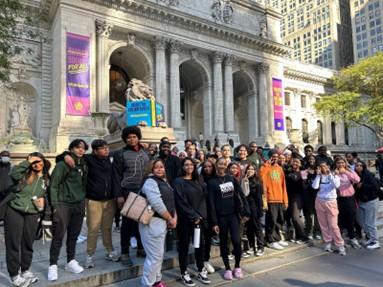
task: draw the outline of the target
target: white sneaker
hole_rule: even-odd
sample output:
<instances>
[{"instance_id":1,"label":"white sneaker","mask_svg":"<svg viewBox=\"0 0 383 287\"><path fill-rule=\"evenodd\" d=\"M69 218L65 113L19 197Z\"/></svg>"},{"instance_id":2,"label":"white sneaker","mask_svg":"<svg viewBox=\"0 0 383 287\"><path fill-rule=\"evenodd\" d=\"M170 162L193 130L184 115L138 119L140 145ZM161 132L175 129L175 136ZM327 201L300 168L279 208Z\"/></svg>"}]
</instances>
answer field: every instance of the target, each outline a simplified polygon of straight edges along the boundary
<instances>
[{"instance_id":1,"label":"white sneaker","mask_svg":"<svg viewBox=\"0 0 383 287\"><path fill-rule=\"evenodd\" d=\"M356 238L352 239L350 241L351 246L356 249L360 249L361 247L361 246Z\"/></svg>"},{"instance_id":2,"label":"white sneaker","mask_svg":"<svg viewBox=\"0 0 383 287\"><path fill-rule=\"evenodd\" d=\"M279 245L283 247L287 247L288 246L288 242L287 242L283 240L282 240L278 242Z\"/></svg>"},{"instance_id":3,"label":"white sneaker","mask_svg":"<svg viewBox=\"0 0 383 287\"><path fill-rule=\"evenodd\" d=\"M95 266L93 259L93 256L89 256L89 254L86 259L85 266L86 270L87 269L96 267Z\"/></svg>"},{"instance_id":4,"label":"white sneaker","mask_svg":"<svg viewBox=\"0 0 383 287\"><path fill-rule=\"evenodd\" d=\"M270 244L269 247L276 250L282 250L285 248L282 246L277 242L274 242Z\"/></svg>"},{"instance_id":5,"label":"white sneaker","mask_svg":"<svg viewBox=\"0 0 383 287\"><path fill-rule=\"evenodd\" d=\"M369 244L365 247L369 250L379 249L380 247L380 243L377 241L373 242L375 241L371 241L370 244Z\"/></svg>"},{"instance_id":6,"label":"white sneaker","mask_svg":"<svg viewBox=\"0 0 383 287\"><path fill-rule=\"evenodd\" d=\"M82 273L84 270L75 259L73 259L66 265L65 269L66 271L77 274Z\"/></svg>"},{"instance_id":7,"label":"white sneaker","mask_svg":"<svg viewBox=\"0 0 383 287\"><path fill-rule=\"evenodd\" d=\"M17 275L11 278L11 282L12 286L19 287L26 287L30 286L31 283L29 279L26 279L19 275Z\"/></svg>"},{"instance_id":8,"label":"white sneaker","mask_svg":"<svg viewBox=\"0 0 383 287\"><path fill-rule=\"evenodd\" d=\"M137 247L137 239L135 237L131 237L130 240L130 245L132 249L136 249Z\"/></svg>"},{"instance_id":9,"label":"white sneaker","mask_svg":"<svg viewBox=\"0 0 383 287\"><path fill-rule=\"evenodd\" d=\"M228 259L230 260L234 260L235 256L234 258L234 255L230 254L229 256L228 254Z\"/></svg>"},{"instance_id":10,"label":"white sneaker","mask_svg":"<svg viewBox=\"0 0 383 287\"><path fill-rule=\"evenodd\" d=\"M117 252L116 251L112 251L112 252L107 253L105 257L105 260L110 261L116 262L119 261L119 256Z\"/></svg>"},{"instance_id":11,"label":"white sneaker","mask_svg":"<svg viewBox=\"0 0 383 287\"><path fill-rule=\"evenodd\" d=\"M206 261L205 263L204 261L204 266L209 274L211 274L215 272L215 269L210 262Z\"/></svg>"},{"instance_id":12,"label":"white sneaker","mask_svg":"<svg viewBox=\"0 0 383 287\"><path fill-rule=\"evenodd\" d=\"M36 283L39 279L36 275L31 272L32 271L26 270L28 271L25 271L21 273L21 277L23 277L25 279L29 279L31 284Z\"/></svg>"},{"instance_id":13,"label":"white sneaker","mask_svg":"<svg viewBox=\"0 0 383 287\"><path fill-rule=\"evenodd\" d=\"M326 252L332 252L331 241L330 243L326 243L324 249Z\"/></svg>"},{"instance_id":14,"label":"white sneaker","mask_svg":"<svg viewBox=\"0 0 383 287\"><path fill-rule=\"evenodd\" d=\"M48 269L48 281L54 281L58 280L58 269L57 265L50 265Z\"/></svg>"},{"instance_id":15,"label":"white sneaker","mask_svg":"<svg viewBox=\"0 0 383 287\"><path fill-rule=\"evenodd\" d=\"M346 251L344 246L340 246L339 245L338 250L339 255L344 256L346 256Z\"/></svg>"}]
</instances>

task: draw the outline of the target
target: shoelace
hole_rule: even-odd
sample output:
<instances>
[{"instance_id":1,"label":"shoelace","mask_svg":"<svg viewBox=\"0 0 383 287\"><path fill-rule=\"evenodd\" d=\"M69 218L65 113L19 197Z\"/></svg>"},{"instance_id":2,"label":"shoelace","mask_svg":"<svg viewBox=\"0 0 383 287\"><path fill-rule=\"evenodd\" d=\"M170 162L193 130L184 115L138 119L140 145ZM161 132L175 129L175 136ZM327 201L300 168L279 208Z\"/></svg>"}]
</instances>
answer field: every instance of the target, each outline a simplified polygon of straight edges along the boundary
<instances>
[{"instance_id":1,"label":"shoelace","mask_svg":"<svg viewBox=\"0 0 383 287\"><path fill-rule=\"evenodd\" d=\"M190 275L188 273L184 273L184 275L183 276L186 281L191 281Z\"/></svg>"}]
</instances>

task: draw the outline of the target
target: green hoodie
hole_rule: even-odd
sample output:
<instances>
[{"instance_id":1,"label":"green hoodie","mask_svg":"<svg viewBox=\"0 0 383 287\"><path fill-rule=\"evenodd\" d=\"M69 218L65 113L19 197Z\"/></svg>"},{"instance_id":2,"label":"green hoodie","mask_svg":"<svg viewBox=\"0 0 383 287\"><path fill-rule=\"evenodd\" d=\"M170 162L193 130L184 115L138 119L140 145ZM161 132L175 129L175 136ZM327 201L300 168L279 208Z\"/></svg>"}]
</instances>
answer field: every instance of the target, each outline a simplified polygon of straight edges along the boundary
<instances>
[{"instance_id":1,"label":"green hoodie","mask_svg":"<svg viewBox=\"0 0 383 287\"><path fill-rule=\"evenodd\" d=\"M72 154L71 154L76 164L74 168L71 168L63 161L58 162L55 167L52 174L50 188L49 190L50 200L53 207L57 207L58 204L63 203L75 203L80 202L85 199L86 191L87 167L85 163L83 158L79 159Z\"/></svg>"},{"instance_id":2,"label":"green hoodie","mask_svg":"<svg viewBox=\"0 0 383 287\"><path fill-rule=\"evenodd\" d=\"M38 197L44 197L47 189L47 184L43 178L44 177L36 177L32 183L23 185L20 192L16 193L16 198L9 202L9 206L16 210L29 214L35 214L39 213L39 212L32 202L32 197L36 196ZM28 171L30 163L26 160L13 167L10 174L12 178L15 182L19 182L20 180L24 179Z\"/></svg>"}]
</instances>

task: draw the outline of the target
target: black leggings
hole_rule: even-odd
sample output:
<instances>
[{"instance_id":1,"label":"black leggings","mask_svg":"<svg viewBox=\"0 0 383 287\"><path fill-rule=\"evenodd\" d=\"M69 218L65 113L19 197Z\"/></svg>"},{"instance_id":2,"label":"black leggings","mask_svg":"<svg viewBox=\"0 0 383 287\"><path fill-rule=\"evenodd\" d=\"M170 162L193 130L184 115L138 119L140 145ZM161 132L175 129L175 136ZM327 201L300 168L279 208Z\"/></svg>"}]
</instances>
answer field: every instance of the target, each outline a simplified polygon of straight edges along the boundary
<instances>
[{"instance_id":1,"label":"black leggings","mask_svg":"<svg viewBox=\"0 0 383 287\"><path fill-rule=\"evenodd\" d=\"M235 261L235 268L240 268L241 252L240 230L239 226L240 226L239 218L235 214L227 216L222 216L218 218L219 233L220 241L220 248L221 256L223 260L226 270L231 270L229 261L228 256L228 236L230 231L230 236L234 251Z\"/></svg>"},{"instance_id":2,"label":"black leggings","mask_svg":"<svg viewBox=\"0 0 383 287\"><path fill-rule=\"evenodd\" d=\"M352 197L338 197L338 210L339 208L338 222L340 227L343 228L347 229L348 235L350 239L354 239L355 237L355 227L354 222L355 224L356 208L356 202L354 196L350 196Z\"/></svg>"},{"instance_id":3,"label":"black leggings","mask_svg":"<svg viewBox=\"0 0 383 287\"><path fill-rule=\"evenodd\" d=\"M254 250L256 246L259 249L263 249L265 244L264 236L262 228L261 219L262 218L257 218L253 215L251 215L250 219L246 223L246 231L247 237L249 241L250 248L254 248ZM255 245L255 235L257 238L257 245Z\"/></svg>"},{"instance_id":4,"label":"black leggings","mask_svg":"<svg viewBox=\"0 0 383 287\"><path fill-rule=\"evenodd\" d=\"M179 262L181 274L183 274L187 270L188 258L188 254L190 241L193 237L194 233L194 224L189 222L185 220L179 219L177 226L178 240L179 238L178 246ZM199 272L201 272L204 266L204 245L205 239L204 241L205 228L201 224L200 237L200 247L195 249L195 258L197 267Z\"/></svg>"}]
</instances>

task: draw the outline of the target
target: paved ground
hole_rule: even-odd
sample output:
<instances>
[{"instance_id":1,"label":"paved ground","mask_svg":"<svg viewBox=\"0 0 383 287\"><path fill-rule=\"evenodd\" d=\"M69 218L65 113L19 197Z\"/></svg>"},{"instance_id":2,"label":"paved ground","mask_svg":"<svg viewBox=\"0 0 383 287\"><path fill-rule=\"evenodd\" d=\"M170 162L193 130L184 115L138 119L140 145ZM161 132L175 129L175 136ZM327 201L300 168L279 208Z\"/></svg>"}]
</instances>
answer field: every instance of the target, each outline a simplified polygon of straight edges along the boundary
<instances>
[{"instance_id":1,"label":"paved ground","mask_svg":"<svg viewBox=\"0 0 383 287\"><path fill-rule=\"evenodd\" d=\"M375 251L369 251L365 249L358 250L350 249L346 258L334 253L330 254L322 251L319 247L301 249L293 253L284 254L278 257L274 257L245 264L242 267L245 273L245 278L241 280L236 280L232 282L225 282L222 278L222 270L218 270L218 274L211 275L212 283L210 286L222 286L226 285L230 286L247 287L253 286L260 287L289 287L293 286L306 287L379 287L383 286L383 249ZM178 270L170 270L164 272L164 278L167 282L169 287L178 287L183 286L178 279ZM121 287L125 286L134 287L139 286L139 281L136 279L122 282L106 286L111 287ZM190 266L189 270L194 274L194 267ZM203 286L203 285L197 282L197 286Z\"/></svg>"}]
</instances>

